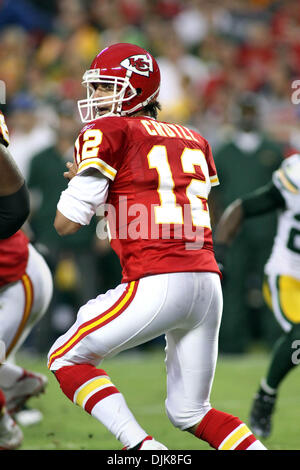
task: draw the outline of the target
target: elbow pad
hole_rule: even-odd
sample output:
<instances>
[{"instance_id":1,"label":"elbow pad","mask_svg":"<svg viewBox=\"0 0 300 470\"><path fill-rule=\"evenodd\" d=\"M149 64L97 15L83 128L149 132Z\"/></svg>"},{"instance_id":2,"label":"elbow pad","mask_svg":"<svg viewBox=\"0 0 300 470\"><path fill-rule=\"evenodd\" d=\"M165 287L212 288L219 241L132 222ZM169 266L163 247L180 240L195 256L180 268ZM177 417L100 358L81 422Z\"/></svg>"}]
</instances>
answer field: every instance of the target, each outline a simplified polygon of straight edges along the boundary
<instances>
[{"instance_id":1,"label":"elbow pad","mask_svg":"<svg viewBox=\"0 0 300 470\"><path fill-rule=\"evenodd\" d=\"M26 220L29 215L30 210L29 193L25 182L18 191L10 195L0 196L0 239L4 239L10 237L19 230Z\"/></svg>"}]
</instances>

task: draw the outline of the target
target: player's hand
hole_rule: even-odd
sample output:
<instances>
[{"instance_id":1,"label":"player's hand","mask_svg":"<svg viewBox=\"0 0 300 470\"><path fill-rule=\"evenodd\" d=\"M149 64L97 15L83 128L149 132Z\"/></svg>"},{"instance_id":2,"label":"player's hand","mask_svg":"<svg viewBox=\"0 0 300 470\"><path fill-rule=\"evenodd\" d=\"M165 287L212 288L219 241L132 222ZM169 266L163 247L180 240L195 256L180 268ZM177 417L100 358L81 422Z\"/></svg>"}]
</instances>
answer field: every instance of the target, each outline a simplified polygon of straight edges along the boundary
<instances>
[{"instance_id":1,"label":"player's hand","mask_svg":"<svg viewBox=\"0 0 300 470\"><path fill-rule=\"evenodd\" d=\"M217 262L219 270L220 270L222 277L221 281L223 285L226 280L226 272L225 267L221 262Z\"/></svg>"},{"instance_id":2,"label":"player's hand","mask_svg":"<svg viewBox=\"0 0 300 470\"><path fill-rule=\"evenodd\" d=\"M9 133L5 120L3 113L0 110L0 144L2 144L6 146L6 148L9 144L10 143L9 138Z\"/></svg>"},{"instance_id":3,"label":"player's hand","mask_svg":"<svg viewBox=\"0 0 300 470\"><path fill-rule=\"evenodd\" d=\"M67 161L66 166L68 169L68 171L64 172L64 177L69 180L71 180L75 175L76 177L77 171L77 164L74 162L68 162Z\"/></svg>"}]
</instances>

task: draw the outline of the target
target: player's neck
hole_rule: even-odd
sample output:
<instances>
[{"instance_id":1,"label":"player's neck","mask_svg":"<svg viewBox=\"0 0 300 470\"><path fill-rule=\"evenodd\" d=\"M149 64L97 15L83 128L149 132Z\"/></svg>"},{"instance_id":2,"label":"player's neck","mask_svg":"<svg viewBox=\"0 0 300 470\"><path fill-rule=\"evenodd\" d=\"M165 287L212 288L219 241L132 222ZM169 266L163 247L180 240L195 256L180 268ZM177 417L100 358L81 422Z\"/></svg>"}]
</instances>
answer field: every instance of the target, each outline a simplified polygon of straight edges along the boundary
<instances>
[{"instance_id":1,"label":"player's neck","mask_svg":"<svg viewBox=\"0 0 300 470\"><path fill-rule=\"evenodd\" d=\"M143 109L131 115L134 117L136 117L140 116L153 118L149 112L150 111L147 111Z\"/></svg>"}]
</instances>

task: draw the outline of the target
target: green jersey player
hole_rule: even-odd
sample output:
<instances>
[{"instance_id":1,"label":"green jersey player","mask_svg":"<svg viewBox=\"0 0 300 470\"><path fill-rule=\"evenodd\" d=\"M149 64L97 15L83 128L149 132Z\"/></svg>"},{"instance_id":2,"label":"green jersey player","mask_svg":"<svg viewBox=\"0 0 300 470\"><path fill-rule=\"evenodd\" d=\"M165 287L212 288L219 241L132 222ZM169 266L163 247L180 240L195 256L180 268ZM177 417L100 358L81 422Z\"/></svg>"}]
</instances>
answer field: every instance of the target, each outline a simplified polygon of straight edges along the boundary
<instances>
[{"instance_id":1,"label":"green jersey player","mask_svg":"<svg viewBox=\"0 0 300 470\"><path fill-rule=\"evenodd\" d=\"M274 172L271 183L233 202L225 211L217 227L215 235L215 244L216 256L221 266L226 264L226 249L234 238L245 219L279 209L278 220L278 226L271 253L265 267L265 278L263 286L263 292L265 300L273 312L283 331L282 335L274 346L270 363L265 376L261 381L260 386L254 399L250 415L250 422L253 430L258 436L269 437L271 430L271 418L274 411L279 387L289 371L295 367L299 361L295 360L296 350L300 343L300 154L294 154L283 161L279 169Z\"/></svg>"}]
</instances>

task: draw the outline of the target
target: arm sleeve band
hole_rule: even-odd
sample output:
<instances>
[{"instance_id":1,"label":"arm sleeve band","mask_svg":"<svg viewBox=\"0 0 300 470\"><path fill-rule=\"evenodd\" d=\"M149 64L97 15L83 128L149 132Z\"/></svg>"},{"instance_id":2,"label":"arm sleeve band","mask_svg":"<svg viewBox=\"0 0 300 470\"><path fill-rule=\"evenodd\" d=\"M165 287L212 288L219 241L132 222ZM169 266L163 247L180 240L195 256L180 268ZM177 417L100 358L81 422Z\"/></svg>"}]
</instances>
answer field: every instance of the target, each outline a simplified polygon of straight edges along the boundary
<instances>
[{"instance_id":1,"label":"arm sleeve band","mask_svg":"<svg viewBox=\"0 0 300 470\"><path fill-rule=\"evenodd\" d=\"M66 190L62 192L58 203L57 208L65 217L72 221L81 225L88 225L90 222L98 207L106 202L109 185L108 179L100 173L92 176L78 175L71 179Z\"/></svg>"},{"instance_id":2,"label":"arm sleeve band","mask_svg":"<svg viewBox=\"0 0 300 470\"><path fill-rule=\"evenodd\" d=\"M285 201L277 187L271 182L266 185L241 198L242 205L245 217L247 218L263 214L272 211L276 209L285 209Z\"/></svg>"},{"instance_id":3,"label":"arm sleeve band","mask_svg":"<svg viewBox=\"0 0 300 470\"><path fill-rule=\"evenodd\" d=\"M10 237L19 230L26 220L29 215L30 209L29 197L29 193L25 182L18 191L10 195L0 196L0 239L4 239Z\"/></svg>"}]
</instances>

